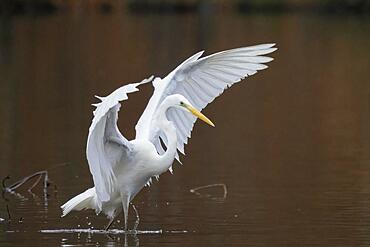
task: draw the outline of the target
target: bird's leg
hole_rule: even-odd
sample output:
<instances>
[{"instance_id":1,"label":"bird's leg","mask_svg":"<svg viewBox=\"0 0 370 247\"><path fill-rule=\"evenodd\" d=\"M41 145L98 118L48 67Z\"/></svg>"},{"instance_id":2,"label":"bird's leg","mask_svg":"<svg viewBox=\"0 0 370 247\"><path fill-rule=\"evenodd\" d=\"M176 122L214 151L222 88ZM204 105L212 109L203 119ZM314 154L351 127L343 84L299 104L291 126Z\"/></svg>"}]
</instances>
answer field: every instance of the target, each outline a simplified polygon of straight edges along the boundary
<instances>
[{"instance_id":1,"label":"bird's leg","mask_svg":"<svg viewBox=\"0 0 370 247\"><path fill-rule=\"evenodd\" d=\"M127 222L128 218L129 206L129 197L127 196L122 196L121 194L123 208L124 214L124 223L125 225L124 230L127 231Z\"/></svg>"},{"instance_id":2,"label":"bird's leg","mask_svg":"<svg viewBox=\"0 0 370 247\"><path fill-rule=\"evenodd\" d=\"M135 205L131 203L132 207L134 210L136 214L136 219L134 227L134 229L132 230L136 231L138 226L140 222L140 218L137 210L135 206L133 206Z\"/></svg>"},{"instance_id":3,"label":"bird's leg","mask_svg":"<svg viewBox=\"0 0 370 247\"><path fill-rule=\"evenodd\" d=\"M116 217L120 214L120 210L118 211L119 210L115 210L113 215L112 216L112 217L109 222L105 229L105 231L108 231L110 227L113 223Z\"/></svg>"},{"instance_id":4,"label":"bird's leg","mask_svg":"<svg viewBox=\"0 0 370 247\"><path fill-rule=\"evenodd\" d=\"M108 230L113 223L114 222L115 216L111 218L107 226L106 225L105 231L109 231Z\"/></svg>"}]
</instances>

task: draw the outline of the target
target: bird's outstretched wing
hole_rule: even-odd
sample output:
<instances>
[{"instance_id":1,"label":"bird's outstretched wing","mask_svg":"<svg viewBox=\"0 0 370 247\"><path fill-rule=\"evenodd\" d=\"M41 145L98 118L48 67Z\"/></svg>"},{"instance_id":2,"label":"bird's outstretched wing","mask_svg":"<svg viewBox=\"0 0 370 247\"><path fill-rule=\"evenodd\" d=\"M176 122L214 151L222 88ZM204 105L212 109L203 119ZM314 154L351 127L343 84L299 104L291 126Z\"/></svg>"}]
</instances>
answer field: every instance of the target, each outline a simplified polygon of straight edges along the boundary
<instances>
[{"instance_id":1,"label":"bird's outstretched wing","mask_svg":"<svg viewBox=\"0 0 370 247\"><path fill-rule=\"evenodd\" d=\"M137 86L151 81L153 77L140 82L126 85L119 88L106 97L95 96L102 101L96 104L92 104L97 108L93 111L94 116L89 130L86 153L91 174L92 174L98 199L99 207L101 210L101 202L108 201L113 188L113 184L115 177L113 169L117 162L125 155L129 155L131 145L127 139L121 134L117 126L118 112L121 106L119 102L125 100L128 98L127 94L138 91Z\"/></svg>"},{"instance_id":2,"label":"bird's outstretched wing","mask_svg":"<svg viewBox=\"0 0 370 247\"><path fill-rule=\"evenodd\" d=\"M159 139L161 138L164 144L167 144L165 136L161 133L154 129L154 126L150 126L151 120L155 110L166 97L173 94L180 94L184 96L189 100L191 104L199 110L202 110L226 89L235 83L267 67L264 63L270 62L273 59L264 55L268 54L276 50L275 44L262 44L254 46L233 49L220 52L201 58L202 52L197 53L185 61L163 79L161 80L156 78L153 82L155 89L154 93L148 105L136 126L136 133L151 140L160 154L164 152ZM174 122L177 130L178 139L177 148L180 152L184 154L184 147L191 135L191 132L196 119L193 115L174 109L169 109L167 116L169 120Z\"/></svg>"}]
</instances>

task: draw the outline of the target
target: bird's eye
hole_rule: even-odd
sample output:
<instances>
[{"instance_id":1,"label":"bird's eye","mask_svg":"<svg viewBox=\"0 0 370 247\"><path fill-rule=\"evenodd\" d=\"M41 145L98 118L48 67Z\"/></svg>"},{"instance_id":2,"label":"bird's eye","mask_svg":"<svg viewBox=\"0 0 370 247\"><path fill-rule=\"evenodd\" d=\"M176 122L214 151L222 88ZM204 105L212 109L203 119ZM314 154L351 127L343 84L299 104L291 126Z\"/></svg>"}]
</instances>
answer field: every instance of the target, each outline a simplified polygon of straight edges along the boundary
<instances>
[{"instance_id":1,"label":"bird's eye","mask_svg":"<svg viewBox=\"0 0 370 247\"><path fill-rule=\"evenodd\" d=\"M184 102L181 101L180 104L182 107L184 104Z\"/></svg>"}]
</instances>

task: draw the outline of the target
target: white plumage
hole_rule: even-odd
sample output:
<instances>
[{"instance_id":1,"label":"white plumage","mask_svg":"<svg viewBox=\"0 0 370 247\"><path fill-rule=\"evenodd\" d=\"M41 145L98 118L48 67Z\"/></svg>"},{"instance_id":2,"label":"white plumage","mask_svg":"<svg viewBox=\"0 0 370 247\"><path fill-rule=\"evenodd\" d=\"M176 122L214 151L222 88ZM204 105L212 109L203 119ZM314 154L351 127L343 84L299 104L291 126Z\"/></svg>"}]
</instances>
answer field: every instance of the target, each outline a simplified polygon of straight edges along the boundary
<instances>
[{"instance_id":1,"label":"white plumage","mask_svg":"<svg viewBox=\"0 0 370 247\"><path fill-rule=\"evenodd\" d=\"M254 74L259 70L267 68L264 63L270 62L273 58L263 56L277 50L272 43L253 46L223 51L201 58L203 51L195 54L186 60L164 78L146 79L139 83L134 83L122 86L106 97L98 97L102 102L95 104L94 116L89 131L86 154L95 187L88 190L73 198L62 206L63 216L67 215L71 210L94 209L97 213L104 212L111 220L107 229L119 213L124 211L125 225L126 230L129 203L142 188L146 184L150 183L152 177L157 177L168 169L172 172L172 164L175 158L180 162L178 152L185 154L184 147L191 135L191 132L197 117L209 124L214 125L211 121L199 112L209 104L227 88L246 77ZM129 141L121 134L117 126L118 112L121 105L120 102L128 99L128 93L138 91L138 86L150 82L154 87L154 92L136 126L136 139Z\"/></svg>"}]
</instances>

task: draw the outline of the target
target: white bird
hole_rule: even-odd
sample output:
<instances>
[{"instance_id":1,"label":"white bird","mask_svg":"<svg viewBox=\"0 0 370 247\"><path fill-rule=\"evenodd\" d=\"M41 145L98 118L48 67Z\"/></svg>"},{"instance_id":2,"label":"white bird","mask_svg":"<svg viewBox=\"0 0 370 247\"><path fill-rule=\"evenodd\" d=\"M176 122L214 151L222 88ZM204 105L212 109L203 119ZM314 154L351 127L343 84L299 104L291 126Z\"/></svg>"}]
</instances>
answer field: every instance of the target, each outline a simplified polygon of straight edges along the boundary
<instances>
[{"instance_id":1,"label":"white bird","mask_svg":"<svg viewBox=\"0 0 370 247\"><path fill-rule=\"evenodd\" d=\"M175 158L179 161L178 151L184 155L184 147L191 135L192 129L197 117L213 127L215 125L199 111L204 108L226 89L235 83L267 67L264 63L274 60L264 55L268 54L276 50L273 43L259 45L228 50L220 52L201 58L203 51L197 53L186 60L164 78L156 78L152 81L153 76L138 83L129 84L119 88L106 97L98 97L102 102L95 104L94 116L88 134L86 155L95 186L76 196L61 206L63 212L62 217L67 215L71 210L94 209L97 215L102 211L110 220L106 230L110 227L115 217L123 211L125 228L127 231L127 223L129 204L141 189L146 185L150 185L152 177L157 177L168 170L172 173L172 165ZM127 94L138 91L137 86L151 82L154 88L154 92L136 126L136 139L129 141L121 134L117 126L118 112L121 106L120 102L128 99Z\"/></svg>"}]
</instances>

